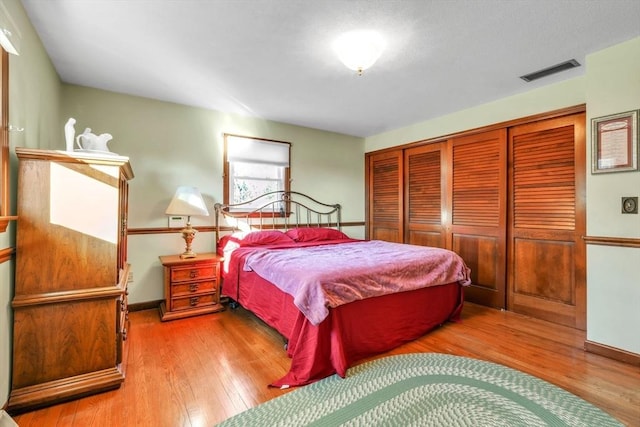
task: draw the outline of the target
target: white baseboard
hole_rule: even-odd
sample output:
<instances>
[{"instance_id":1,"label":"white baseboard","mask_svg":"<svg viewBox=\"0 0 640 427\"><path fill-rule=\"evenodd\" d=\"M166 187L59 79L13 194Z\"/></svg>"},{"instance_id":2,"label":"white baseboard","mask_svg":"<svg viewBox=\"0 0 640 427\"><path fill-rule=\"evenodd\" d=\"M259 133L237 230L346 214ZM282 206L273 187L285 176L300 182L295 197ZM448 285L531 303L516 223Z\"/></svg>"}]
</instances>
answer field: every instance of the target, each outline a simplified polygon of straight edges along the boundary
<instances>
[{"instance_id":1,"label":"white baseboard","mask_svg":"<svg viewBox=\"0 0 640 427\"><path fill-rule=\"evenodd\" d=\"M18 425L4 410L0 410L0 427L18 427Z\"/></svg>"}]
</instances>

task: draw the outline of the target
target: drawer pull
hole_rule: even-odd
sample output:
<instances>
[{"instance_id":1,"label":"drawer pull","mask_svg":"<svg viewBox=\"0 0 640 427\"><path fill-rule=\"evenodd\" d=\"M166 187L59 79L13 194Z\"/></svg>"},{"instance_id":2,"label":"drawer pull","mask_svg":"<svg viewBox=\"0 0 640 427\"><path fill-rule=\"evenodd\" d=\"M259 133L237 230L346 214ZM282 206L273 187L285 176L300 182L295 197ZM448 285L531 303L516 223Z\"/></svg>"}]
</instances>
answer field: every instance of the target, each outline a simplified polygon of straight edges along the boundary
<instances>
[{"instance_id":1,"label":"drawer pull","mask_svg":"<svg viewBox=\"0 0 640 427\"><path fill-rule=\"evenodd\" d=\"M198 277L198 270L191 270L190 273L190 278L193 278L191 279Z\"/></svg>"},{"instance_id":2,"label":"drawer pull","mask_svg":"<svg viewBox=\"0 0 640 427\"><path fill-rule=\"evenodd\" d=\"M190 284L189 287L190 292L196 292L198 289L198 284L196 283L192 284Z\"/></svg>"},{"instance_id":3,"label":"drawer pull","mask_svg":"<svg viewBox=\"0 0 640 427\"><path fill-rule=\"evenodd\" d=\"M199 300L199 297L191 297L190 300L190 306L192 306L192 307L197 305Z\"/></svg>"}]
</instances>

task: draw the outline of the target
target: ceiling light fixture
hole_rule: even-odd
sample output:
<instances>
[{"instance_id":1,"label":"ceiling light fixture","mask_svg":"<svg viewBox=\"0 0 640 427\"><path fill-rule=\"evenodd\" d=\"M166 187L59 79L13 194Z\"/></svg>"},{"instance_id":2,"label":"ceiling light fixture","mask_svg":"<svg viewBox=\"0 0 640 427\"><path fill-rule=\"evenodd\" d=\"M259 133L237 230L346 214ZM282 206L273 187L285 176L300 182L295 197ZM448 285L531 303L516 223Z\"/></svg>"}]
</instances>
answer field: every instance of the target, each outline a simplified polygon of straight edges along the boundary
<instances>
[{"instance_id":1,"label":"ceiling light fixture","mask_svg":"<svg viewBox=\"0 0 640 427\"><path fill-rule=\"evenodd\" d=\"M333 44L333 48L346 67L357 72L358 75L362 75L363 71L373 65L380 56L385 46L384 40L378 32L370 30L355 30L343 34L336 39Z\"/></svg>"}]
</instances>

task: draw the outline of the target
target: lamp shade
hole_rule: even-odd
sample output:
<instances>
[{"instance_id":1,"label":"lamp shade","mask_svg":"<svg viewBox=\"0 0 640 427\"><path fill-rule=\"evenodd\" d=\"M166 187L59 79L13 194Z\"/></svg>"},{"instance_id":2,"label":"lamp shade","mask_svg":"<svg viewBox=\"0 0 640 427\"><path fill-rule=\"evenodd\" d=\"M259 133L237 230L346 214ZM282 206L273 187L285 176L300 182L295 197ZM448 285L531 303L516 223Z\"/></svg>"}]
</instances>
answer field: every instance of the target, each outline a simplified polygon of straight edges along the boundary
<instances>
[{"instance_id":1,"label":"lamp shade","mask_svg":"<svg viewBox=\"0 0 640 427\"><path fill-rule=\"evenodd\" d=\"M333 48L339 58L347 68L357 71L361 75L362 71L372 66L380 56L384 48L384 42L382 36L377 32L370 30L355 30L343 34L336 39L333 44Z\"/></svg>"},{"instance_id":2,"label":"lamp shade","mask_svg":"<svg viewBox=\"0 0 640 427\"><path fill-rule=\"evenodd\" d=\"M200 192L196 187L184 186L180 186L176 191L174 196L164 214L170 215L191 216L210 216Z\"/></svg>"}]
</instances>

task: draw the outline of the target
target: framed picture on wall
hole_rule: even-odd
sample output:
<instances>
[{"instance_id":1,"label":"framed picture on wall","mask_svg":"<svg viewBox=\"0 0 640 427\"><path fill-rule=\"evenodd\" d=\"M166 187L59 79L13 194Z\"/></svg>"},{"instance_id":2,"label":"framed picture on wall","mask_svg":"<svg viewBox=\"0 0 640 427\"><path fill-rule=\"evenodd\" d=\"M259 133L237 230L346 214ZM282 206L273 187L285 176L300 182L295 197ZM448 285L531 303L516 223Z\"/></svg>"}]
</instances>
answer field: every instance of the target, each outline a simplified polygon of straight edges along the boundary
<instances>
[{"instance_id":1,"label":"framed picture on wall","mask_svg":"<svg viewBox=\"0 0 640 427\"><path fill-rule=\"evenodd\" d=\"M626 112L592 119L591 123L592 139L592 174L600 173L632 171L638 171L638 110Z\"/></svg>"}]
</instances>

